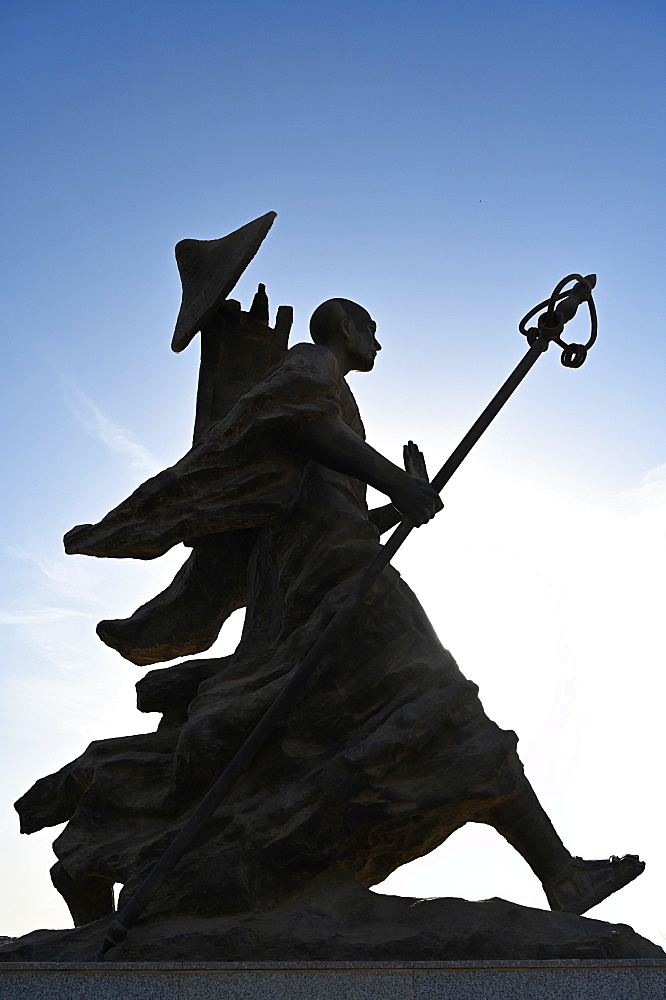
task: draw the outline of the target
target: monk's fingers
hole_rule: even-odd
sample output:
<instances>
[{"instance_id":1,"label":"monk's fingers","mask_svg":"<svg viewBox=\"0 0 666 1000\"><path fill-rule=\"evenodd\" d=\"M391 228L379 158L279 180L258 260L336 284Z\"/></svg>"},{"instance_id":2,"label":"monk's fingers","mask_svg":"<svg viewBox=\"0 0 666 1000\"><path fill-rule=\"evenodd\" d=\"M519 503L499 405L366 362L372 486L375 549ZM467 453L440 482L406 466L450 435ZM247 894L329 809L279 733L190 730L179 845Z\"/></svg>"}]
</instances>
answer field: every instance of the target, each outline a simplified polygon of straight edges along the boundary
<instances>
[{"instance_id":1,"label":"monk's fingers","mask_svg":"<svg viewBox=\"0 0 666 1000\"><path fill-rule=\"evenodd\" d=\"M415 478L428 482L428 477L426 465L424 457L417 445L413 441L409 441L403 448L404 465L407 472Z\"/></svg>"},{"instance_id":2,"label":"monk's fingers","mask_svg":"<svg viewBox=\"0 0 666 1000\"><path fill-rule=\"evenodd\" d=\"M425 507L419 512L420 514L419 518L413 522L415 526L419 527L427 523L435 517L437 513L443 509L443 503L438 494L433 494L429 499L429 501Z\"/></svg>"},{"instance_id":3,"label":"monk's fingers","mask_svg":"<svg viewBox=\"0 0 666 1000\"><path fill-rule=\"evenodd\" d=\"M443 504L438 497L438 501L430 508L428 521L429 520L433 519L436 515L438 513L443 509Z\"/></svg>"},{"instance_id":4,"label":"monk's fingers","mask_svg":"<svg viewBox=\"0 0 666 1000\"><path fill-rule=\"evenodd\" d=\"M437 492L426 481L407 475L396 482L396 490L391 495L391 500L399 513L417 527L430 521L442 507L442 502Z\"/></svg>"},{"instance_id":5,"label":"monk's fingers","mask_svg":"<svg viewBox=\"0 0 666 1000\"><path fill-rule=\"evenodd\" d=\"M414 444L414 453L413 462L416 470L415 475L419 478L428 483L429 479L425 459L423 453Z\"/></svg>"}]
</instances>

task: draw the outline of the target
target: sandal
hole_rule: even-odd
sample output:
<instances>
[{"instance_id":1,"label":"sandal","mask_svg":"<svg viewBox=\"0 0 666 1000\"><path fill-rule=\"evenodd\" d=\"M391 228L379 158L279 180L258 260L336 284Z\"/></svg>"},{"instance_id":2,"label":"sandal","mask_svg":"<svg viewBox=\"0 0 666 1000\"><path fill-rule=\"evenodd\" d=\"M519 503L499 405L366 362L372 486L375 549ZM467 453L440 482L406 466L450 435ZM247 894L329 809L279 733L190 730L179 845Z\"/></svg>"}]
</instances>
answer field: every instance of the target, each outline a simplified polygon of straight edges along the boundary
<instances>
[{"instance_id":1,"label":"sandal","mask_svg":"<svg viewBox=\"0 0 666 1000\"><path fill-rule=\"evenodd\" d=\"M645 865L636 855L626 855L622 857L613 856L609 859L589 861L574 857L570 866L556 878L543 885L551 910L582 914L636 878L643 872Z\"/></svg>"}]
</instances>

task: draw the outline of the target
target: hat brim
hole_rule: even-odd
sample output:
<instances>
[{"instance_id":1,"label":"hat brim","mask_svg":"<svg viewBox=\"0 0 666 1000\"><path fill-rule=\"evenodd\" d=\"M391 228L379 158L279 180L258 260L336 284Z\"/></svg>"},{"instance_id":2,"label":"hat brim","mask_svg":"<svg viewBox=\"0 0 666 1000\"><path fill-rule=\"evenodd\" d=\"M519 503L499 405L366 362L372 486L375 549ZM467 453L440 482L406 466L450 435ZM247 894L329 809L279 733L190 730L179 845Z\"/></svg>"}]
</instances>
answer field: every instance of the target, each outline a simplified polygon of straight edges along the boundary
<instances>
[{"instance_id":1,"label":"hat brim","mask_svg":"<svg viewBox=\"0 0 666 1000\"><path fill-rule=\"evenodd\" d=\"M215 311L228 296L255 255L276 218L277 212L269 212L224 237L216 240L203 240L185 239L176 244L175 253L182 284L182 300L171 344L172 350L177 353L183 350Z\"/></svg>"}]
</instances>

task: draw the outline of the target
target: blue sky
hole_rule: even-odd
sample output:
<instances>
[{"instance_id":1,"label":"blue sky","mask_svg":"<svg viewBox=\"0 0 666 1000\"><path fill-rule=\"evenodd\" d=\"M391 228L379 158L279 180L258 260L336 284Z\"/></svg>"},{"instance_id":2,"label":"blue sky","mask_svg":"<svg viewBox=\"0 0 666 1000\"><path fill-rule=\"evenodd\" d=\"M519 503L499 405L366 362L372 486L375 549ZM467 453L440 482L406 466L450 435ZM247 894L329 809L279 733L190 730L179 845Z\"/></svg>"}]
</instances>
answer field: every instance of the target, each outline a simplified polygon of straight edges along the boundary
<instances>
[{"instance_id":1,"label":"blue sky","mask_svg":"<svg viewBox=\"0 0 666 1000\"><path fill-rule=\"evenodd\" d=\"M373 376L353 380L371 441L396 461L407 437L420 441L433 474L525 350L516 322L568 272L598 273L599 340L583 369L567 372L550 350L446 491L446 511L397 560L465 672L479 683L489 715L518 732L528 773L572 852L590 857L639 851L649 863L644 877L591 914L630 923L657 941L665 928L662 817L653 799L662 782L663 612L666 500L664 296L664 7L654 2L286 3L16 3L6 0L0 12L4 147L1 164L4 228L0 308L4 319L3 452L5 459L0 624L4 655L2 857L9 889L0 904L0 933L15 933L68 920L47 878L52 832L20 839L11 802L37 778L77 755L89 740L154 725L133 710L133 684L141 673L101 645L93 633L97 619L122 616L157 591L182 554L148 565L63 557L60 537L75 523L96 520L150 474L180 457L190 443L198 358L196 344L177 357L168 348L181 294L172 249L181 237L217 238L271 209L279 213L272 232L234 294L247 305L258 281L266 282L271 304L295 306L294 340L304 339L312 308L333 294L358 299L375 315L384 348ZM393 890L418 895L506 896L531 905L546 905L532 876L491 831L475 827L394 877ZM238 623L232 622L218 648L232 648ZM582 318L570 334L587 337Z\"/></svg>"}]
</instances>

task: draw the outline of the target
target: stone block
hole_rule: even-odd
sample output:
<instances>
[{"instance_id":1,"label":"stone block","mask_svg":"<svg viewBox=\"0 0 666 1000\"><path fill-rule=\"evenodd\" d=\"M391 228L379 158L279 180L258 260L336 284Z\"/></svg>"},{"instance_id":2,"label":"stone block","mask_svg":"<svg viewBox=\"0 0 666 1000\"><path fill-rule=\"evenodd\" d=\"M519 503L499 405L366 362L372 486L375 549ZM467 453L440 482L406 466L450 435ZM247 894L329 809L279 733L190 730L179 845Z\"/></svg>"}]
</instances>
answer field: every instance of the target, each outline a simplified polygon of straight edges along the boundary
<instances>
[{"instance_id":1,"label":"stone block","mask_svg":"<svg viewBox=\"0 0 666 1000\"><path fill-rule=\"evenodd\" d=\"M554 960L550 961L400 962L144 963L6 963L0 966L0 1000L666 1000L666 960Z\"/></svg>"}]
</instances>

